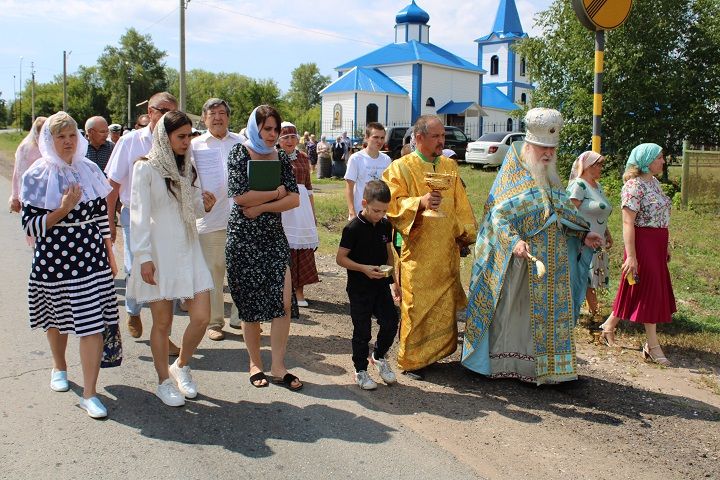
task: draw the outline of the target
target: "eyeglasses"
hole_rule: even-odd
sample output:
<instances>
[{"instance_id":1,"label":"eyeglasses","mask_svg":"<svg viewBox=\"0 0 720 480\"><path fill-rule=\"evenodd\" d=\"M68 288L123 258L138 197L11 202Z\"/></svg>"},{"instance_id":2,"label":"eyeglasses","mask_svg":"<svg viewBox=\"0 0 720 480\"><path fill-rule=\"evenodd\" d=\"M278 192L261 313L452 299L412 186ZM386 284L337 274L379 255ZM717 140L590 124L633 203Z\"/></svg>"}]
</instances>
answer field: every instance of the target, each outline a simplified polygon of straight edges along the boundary
<instances>
[{"instance_id":1,"label":"eyeglasses","mask_svg":"<svg viewBox=\"0 0 720 480\"><path fill-rule=\"evenodd\" d=\"M165 114L173 110L170 109L168 108L159 108L154 106L150 106L150 108L155 110L161 113L161 114Z\"/></svg>"}]
</instances>

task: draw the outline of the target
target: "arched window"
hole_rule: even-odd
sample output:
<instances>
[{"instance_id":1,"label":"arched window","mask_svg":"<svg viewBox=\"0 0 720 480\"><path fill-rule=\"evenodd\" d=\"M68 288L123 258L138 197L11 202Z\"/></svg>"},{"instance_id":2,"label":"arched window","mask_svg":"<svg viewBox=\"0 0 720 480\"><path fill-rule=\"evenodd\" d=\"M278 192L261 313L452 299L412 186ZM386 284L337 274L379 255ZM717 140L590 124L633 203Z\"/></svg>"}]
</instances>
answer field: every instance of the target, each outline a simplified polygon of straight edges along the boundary
<instances>
[{"instance_id":1,"label":"arched window","mask_svg":"<svg viewBox=\"0 0 720 480\"><path fill-rule=\"evenodd\" d=\"M513 129L513 122L512 118L508 118L507 123L507 131L512 131Z\"/></svg>"},{"instance_id":2,"label":"arched window","mask_svg":"<svg viewBox=\"0 0 720 480\"><path fill-rule=\"evenodd\" d=\"M366 123L375 122L379 121L378 120L378 107L376 104L372 103L367 105L366 110Z\"/></svg>"},{"instance_id":3,"label":"arched window","mask_svg":"<svg viewBox=\"0 0 720 480\"><path fill-rule=\"evenodd\" d=\"M526 61L525 57L523 57L521 58L520 67L520 75L522 76L526 76Z\"/></svg>"},{"instance_id":4,"label":"arched window","mask_svg":"<svg viewBox=\"0 0 720 480\"><path fill-rule=\"evenodd\" d=\"M498 75L499 69L499 58L496 54L491 57L490 64L490 75Z\"/></svg>"},{"instance_id":5,"label":"arched window","mask_svg":"<svg viewBox=\"0 0 720 480\"><path fill-rule=\"evenodd\" d=\"M426 106L429 107L435 107L435 102L433 98L434 97L429 97L426 102Z\"/></svg>"},{"instance_id":6,"label":"arched window","mask_svg":"<svg viewBox=\"0 0 720 480\"><path fill-rule=\"evenodd\" d=\"M522 104L526 104L527 102L527 97L526 93L522 93L521 96L521 102Z\"/></svg>"}]
</instances>

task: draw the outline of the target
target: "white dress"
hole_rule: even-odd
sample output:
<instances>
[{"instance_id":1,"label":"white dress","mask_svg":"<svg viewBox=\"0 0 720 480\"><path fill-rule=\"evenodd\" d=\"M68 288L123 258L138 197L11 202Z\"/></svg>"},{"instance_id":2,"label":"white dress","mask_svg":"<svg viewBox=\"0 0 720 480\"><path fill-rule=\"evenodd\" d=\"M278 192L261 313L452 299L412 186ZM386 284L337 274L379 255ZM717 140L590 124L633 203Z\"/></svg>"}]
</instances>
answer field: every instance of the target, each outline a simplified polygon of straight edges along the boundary
<instances>
[{"instance_id":1,"label":"white dress","mask_svg":"<svg viewBox=\"0 0 720 480\"><path fill-rule=\"evenodd\" d=\"M212 278L203 256L197 233L189 238L181 218L179 202L167 191L165 179L148 162L140 160L134 164L130 209L131 235L130 242L134 255L132 274L128 283L126 295L142 303L155 301L193 298L197 293L214 289ZM155 267L155 285L146 284L140 275L141 264L151 260ZM205 214L200 188L196 188L194 203L196 216L201 217Z\"/></svg>"}]
</instances>

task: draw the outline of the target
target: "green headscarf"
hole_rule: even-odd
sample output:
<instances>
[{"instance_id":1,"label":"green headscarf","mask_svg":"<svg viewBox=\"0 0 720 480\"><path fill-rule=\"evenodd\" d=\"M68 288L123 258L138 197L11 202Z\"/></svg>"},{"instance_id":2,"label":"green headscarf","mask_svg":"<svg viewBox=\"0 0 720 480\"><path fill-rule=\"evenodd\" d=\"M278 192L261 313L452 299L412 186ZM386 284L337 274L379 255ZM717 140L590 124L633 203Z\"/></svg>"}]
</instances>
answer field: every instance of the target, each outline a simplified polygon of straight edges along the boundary
<instances>
[{"instance_id":1,"label":"green headscarf","mask_svg":"<svg viewBox=\"0 0 720 480\"><path fill-rule=\"evenodd\" d=\"M662 147L653 143L644 143L635 147L632 151L626 163L626 170L632 166L636 166L642 173L648 173L649 169L648 167L662 151Z\"/></svg>"}]
</instances>

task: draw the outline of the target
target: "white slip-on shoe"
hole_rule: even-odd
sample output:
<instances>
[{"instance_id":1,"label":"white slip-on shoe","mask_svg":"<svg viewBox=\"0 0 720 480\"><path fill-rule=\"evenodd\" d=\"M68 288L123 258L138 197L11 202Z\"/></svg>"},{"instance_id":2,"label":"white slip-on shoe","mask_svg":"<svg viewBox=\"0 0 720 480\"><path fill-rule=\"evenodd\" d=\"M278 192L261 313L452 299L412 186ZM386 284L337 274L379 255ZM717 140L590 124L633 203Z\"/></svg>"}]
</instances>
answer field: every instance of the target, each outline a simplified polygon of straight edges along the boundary
<instances>
[{"instance_id":1,"label":"white slip-on shoe","mask_svg":"<svg viewBox=\"0 0 720 480\"><path fill-rule=\"evenodd\" d=\"M297 303L298 307L308 307L309 305L308 301L304 299L302 300L298 300Z\"/></svg>"},{"instance_id":2,"label":"white slip-on shoe","mask_svg":"<svg viewBox=\"0 0 720 480\"><path fill-rule=\"evenodd\" d=\"M370 361L376 368L379 374L383 381L387 384L392 384L397 381L396 374L392 370L388 362L385 358L377 359L374 356L374 352L370 356Z\"/></svg>"},{"instance_id":3,"label":"white slip-on shoe","mask_svg":"<svg viewBox=\"0 0 720 480\"><path fill-rule=\"evenodd\" d=\"M50 387L53 391L60 392L64 392L69 390L69 384L67 378L67 371L62 371L51 369L51 376Z\"/></svg>"},{"instance_id":4,"label":"white slip-on shoe","mask_svg":"<svg viewBox=\"0 0 720 480\"><path fill-rule=\"evenodd\" d=\"M176 360L169 368L169 375L177 382L178 390L183 394L185 398L195 398L197 395L197 385L192 379L191 373L189 365L182 367L178 367L178 360Z\"/></svg>"},{"instance_id":5,"label":"white slip-on shoe","mask_svg":"<svg viewBox=\"0 0 720 480\"><path fill-rule=\"evenodd\" d=\"M81 398L80 403L80 407L84 409L88 414L92 418L98 419L107 417L107 410L100 400L95 396L88 399Z\"/></svg>"},{"instance_id":6,"label":"white slip-on shoe","mask_svg":"<svg viewBox=\"0 0 720 480\"><path fill-rule=\"evenodd\" d=\"M160 398L162 402L169 406L177 407L185 405L185 399L184 397L177 388L173 379L168 378L157 387L156 395Z\"/></svg>"},{"instance_id":7,"label":"white slip-on shoe","mask_svg":"<svg viewBox=\"0 0 720 480\"><path fill-rule=\"evenodd\" d=\"M369 375L367 371L363 370L355 373L355 378L356 382L361 389L366 390L373 390L377 388L377 384Z\"/></svg>"}]
</instances>

